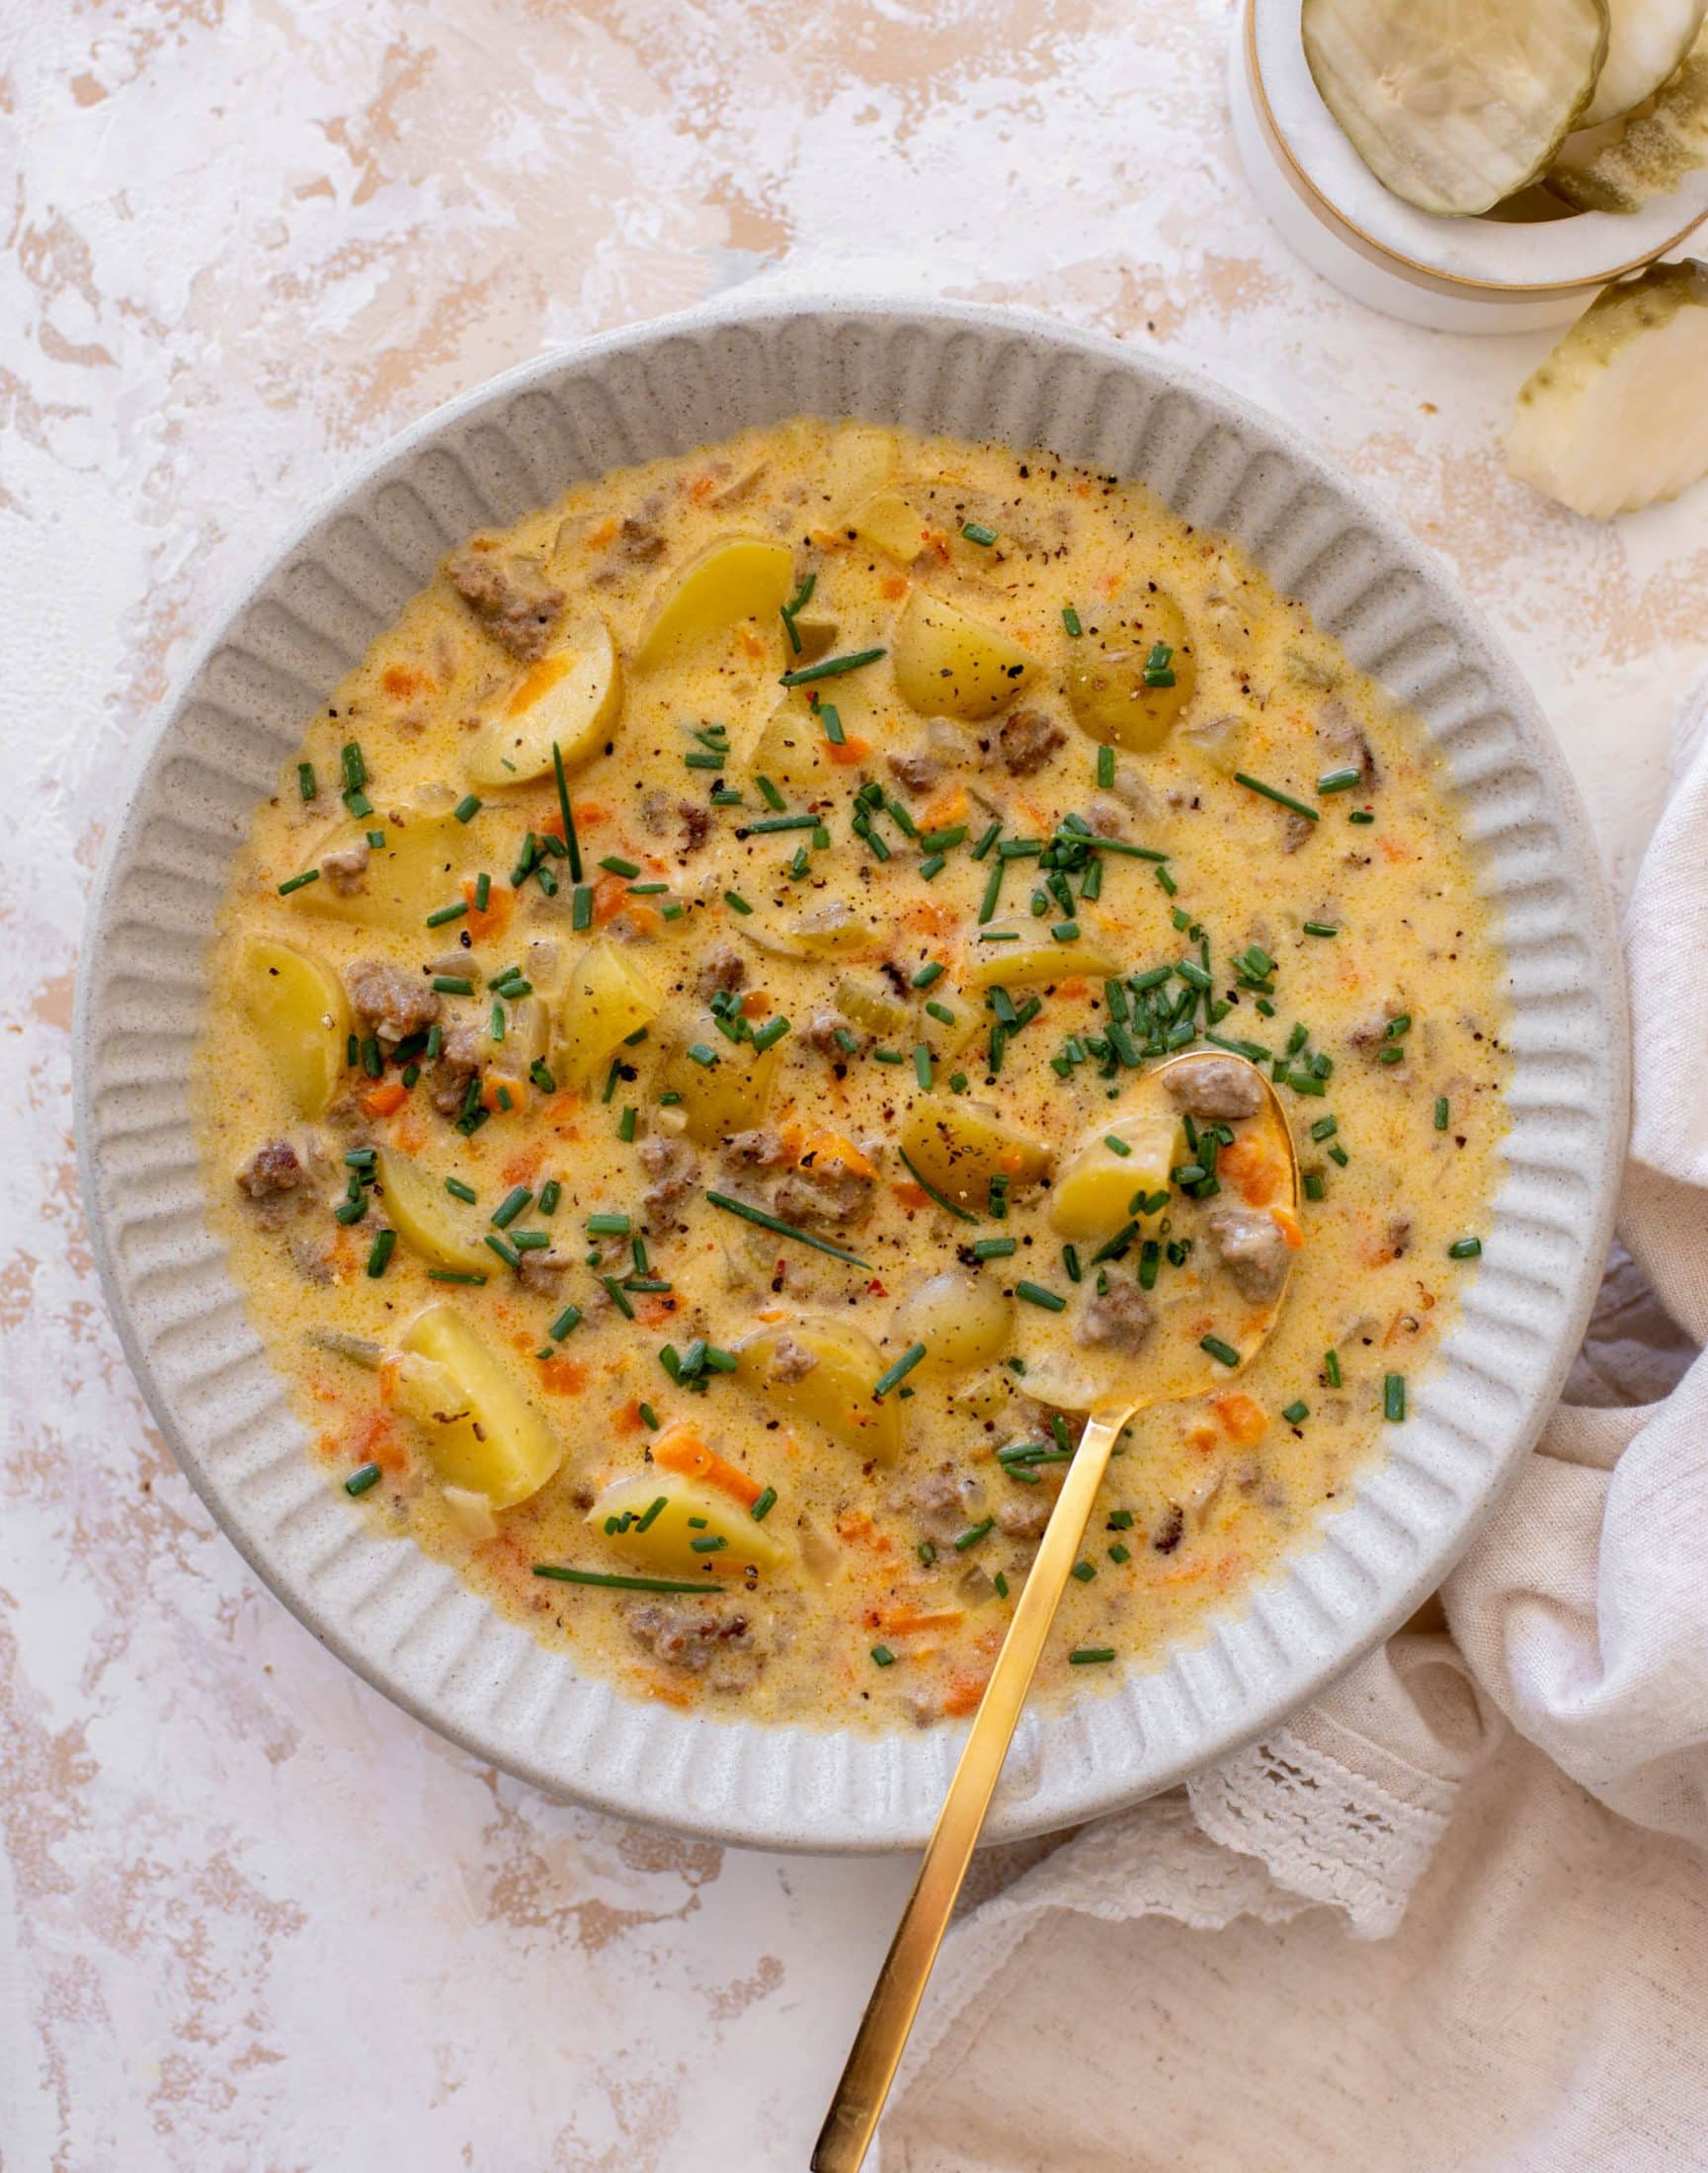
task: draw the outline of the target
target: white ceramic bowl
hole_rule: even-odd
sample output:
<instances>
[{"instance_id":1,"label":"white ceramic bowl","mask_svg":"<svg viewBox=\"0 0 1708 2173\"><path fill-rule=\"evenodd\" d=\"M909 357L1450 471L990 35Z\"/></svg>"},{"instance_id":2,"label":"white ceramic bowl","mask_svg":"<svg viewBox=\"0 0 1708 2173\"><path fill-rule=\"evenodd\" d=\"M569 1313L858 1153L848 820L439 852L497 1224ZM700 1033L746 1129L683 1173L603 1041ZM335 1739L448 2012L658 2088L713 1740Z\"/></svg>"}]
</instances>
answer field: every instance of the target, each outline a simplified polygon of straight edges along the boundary
<instances>
[{"instance_id":1,"label":"white ceramic bowl","mask_svg":"<svg viewBox=\"0 0 1708 2173\"><path fill-rule=\"evenodd\" d=\"M79 996L77 1133L96 1252L125 1348L156 1418L194 1485L250 1564L312 1632L375 1686L437 1730L545 1790L623 1813L737 1842L823 1851L903 1849L925 1838L961 1739L954 1728L875 1738L755 1727L629 1701L496 1615L411 1545L378 1538L312 1462L207 1226L185 1086L204 993L203 951L232 854L310 712L454 543L601 472L808 409L1036 446L1151 485L1191 523L1227 530L1367 669L1418 709L1451 764L1505 930L1512 1003L1509 1163L1477 1273L1441 1362L1322 1537L1165 1667L1022 1723L989 1831L994 1839L1059 1827L1135 1801L1243 1743L1320 1690L1395 1626L1440 1578L1532 1442L1582 1332L1609 1233L1627 1104L1626 1018L1614 926L1580 804L1530 694L1426 549L1274 421L1152 355L1019 314L951 305L740 300L544 357L453 403L400 438L306 524L213 638L169 707L117 823L88 931Z\"/></svg>"}]
</instances>

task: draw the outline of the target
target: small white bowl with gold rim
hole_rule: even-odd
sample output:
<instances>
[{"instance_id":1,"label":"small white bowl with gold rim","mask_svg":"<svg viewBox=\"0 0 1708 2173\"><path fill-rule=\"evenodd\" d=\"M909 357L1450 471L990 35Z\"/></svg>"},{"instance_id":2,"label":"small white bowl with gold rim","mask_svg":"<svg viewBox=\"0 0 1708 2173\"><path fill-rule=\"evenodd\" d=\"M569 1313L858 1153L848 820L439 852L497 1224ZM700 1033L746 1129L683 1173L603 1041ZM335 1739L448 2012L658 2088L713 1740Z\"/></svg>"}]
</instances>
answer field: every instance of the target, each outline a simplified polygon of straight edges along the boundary
<instances>
[{"instance_id":1,"label":"small white bowl with gold rim","mask_svg":"<svg viewBox=\"0 0 1708 2173\"><path fill-rule=\"evenodd\" d=\"M1248 0L1236 16L1230 65L1232 122L1242 162L1266 213L1298 255L1344 291L1384 313L1429 329L1497 333L1551 327L1573 321L1605 283L1674 250L1708 217L1708 170L1690 175L1676 191L1628 215L1574 211L1537 186L1481 217L1443 217L1420 209L1392 194L1370 172L1325 104L1307 64L1301 31L1301 0Z\"/></svg>"}]
</instances>

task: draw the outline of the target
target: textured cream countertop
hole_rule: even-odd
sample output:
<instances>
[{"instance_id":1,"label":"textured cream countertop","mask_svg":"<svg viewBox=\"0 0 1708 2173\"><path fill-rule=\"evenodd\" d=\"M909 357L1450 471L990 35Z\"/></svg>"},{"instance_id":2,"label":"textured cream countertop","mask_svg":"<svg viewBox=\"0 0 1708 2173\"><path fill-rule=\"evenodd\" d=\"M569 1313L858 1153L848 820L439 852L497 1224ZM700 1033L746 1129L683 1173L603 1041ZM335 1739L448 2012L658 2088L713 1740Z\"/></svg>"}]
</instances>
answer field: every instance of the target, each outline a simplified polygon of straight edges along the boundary
<instances>
[{"instance_id":1,"label":"textured cream countertop","mask_svg":"<svg viewBox=\"0 0 1708 2173\"><path fill-rule=\"evenodd\" d=\"M723 1853L545 1803L439 1742L345 1673L257 1585L182 1481L146 1421L104 1315L79 1215L69 1131L68 1023L81 912L131 745L210 613L349 463L440 399L560 340L685 304L740 281L855 283L1033 305L1169 351L1281 413L1371 483L1450 561L1507 635L1567 743L1616 880L1627 883L1664 787L1666 708L1708 650L1708 493L1607 529L1577 523L1505 478L1495 448L1510 393L1543 343L1434 337L1367 315L1288 259L1236 172L1223 101L1224 0L0 0L0 99L9 120L9 248L0 271L5 792L0 797L0 1095L11 1124L0 1214L0 2164L9 2173L334 2173L376 2166L766 2173L801 2166L908 1869Z\"/></svg>"}]
</instances>

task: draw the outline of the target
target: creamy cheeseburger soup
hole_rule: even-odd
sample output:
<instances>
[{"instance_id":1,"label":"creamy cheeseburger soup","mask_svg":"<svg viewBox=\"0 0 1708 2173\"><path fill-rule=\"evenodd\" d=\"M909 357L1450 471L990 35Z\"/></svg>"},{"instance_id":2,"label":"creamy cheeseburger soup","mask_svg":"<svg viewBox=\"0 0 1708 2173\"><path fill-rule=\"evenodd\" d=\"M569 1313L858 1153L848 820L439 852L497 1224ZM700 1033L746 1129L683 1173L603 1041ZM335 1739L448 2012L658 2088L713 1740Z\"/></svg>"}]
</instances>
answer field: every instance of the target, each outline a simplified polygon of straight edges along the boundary
<instances>
[{"instance_id":1,"label":"creamy cheeseburger soup","mask_svg":"<svg viewBox=\"0 0 1708 2173\"><path fill-rule=\"evenodd\" d=\"M332 1482L533 1632L638 1695L754 1719L921 1726L975 1706L1079 1433L1087 1374L1109 1362L1193 1392L1145 1411L1118 1447L1041 1677L1045 1692L1152 1659L1251 1587L1353 1485L1451 1324L1501 1164L1503 967L1443 773L1419 730L1223 538L1186 527L1143 489L1010 449L804 420L600 480L453 554L313 720L239 857L217 930L196 1099L215 1221L258 1328ZM1303 1172L1295 1197L1277 1108Z\"/></svg>"}]
</instances>

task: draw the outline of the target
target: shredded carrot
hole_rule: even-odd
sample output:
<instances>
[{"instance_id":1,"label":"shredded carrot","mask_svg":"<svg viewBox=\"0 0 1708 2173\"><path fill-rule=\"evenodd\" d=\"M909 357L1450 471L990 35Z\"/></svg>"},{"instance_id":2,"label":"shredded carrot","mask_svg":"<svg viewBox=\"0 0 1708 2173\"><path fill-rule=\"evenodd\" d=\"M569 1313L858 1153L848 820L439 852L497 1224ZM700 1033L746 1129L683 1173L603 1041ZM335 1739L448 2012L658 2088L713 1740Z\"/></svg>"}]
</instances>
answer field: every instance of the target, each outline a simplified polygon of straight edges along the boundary
<instances>
[{"instance_id":1,"label":"shredded carrot","mask_svg":"<svg viewBox=\"0 0 1708 2173\"><path fill-rule=\"evenodd\" d=\"M836 1165L858 1176L871 1177L876 1174L873 1165L847 1136L827 1127L813 1127L806 1134L795 1157L799 1161L812 1160L817 1167Z\"/></svg>"},{"instance_id":2,"label":"shredded carrot","mask_svg":"<svg viewBox=\"0 0 1708 2173\"><path fill-rule=\"evenodd\" d=\"M905 575L897 574L884 575L880 581L880 593L886 601L898 601L907 594L910 583Z\"/></svg>"},{"instance_id":3,"label":"shredded carrot","mask_svg":"<svg viewBox=\"0 0 1708 2173\"><path fill-rule=\"evenodd\" d=\"M1207 1453L1217 1445L1218 1437L1215 1427L1201 1419L1196 1421L1188 1428L1186 1437L1189 1445L1202 1453Z\"/></svg>"},{"instance_id":4,"label":"shredded carrot","mask_svg":"<svg viewBox=\"0 0 1708 2173\"><path fill-rule=\"evenodd\" d=\"M519 1184L531 1184L539 1167L543 1151L542 1146L536 1143L512 1154L501 1167L500 1173L504 1183L511 1188Z\"/></svg>"},{"instance_id":5,"label":"shredded carrot","mask_svg":"<svg viewBox=\"0 0 1708 2173\"><path fill-rule=\"evenodd\" d=\"M942 1699L942 1710L945 1716L957 1717L972 1713L981 1702L989 1679L987 1675L957 1675L952 1680Z\"/></svg>"},{"instance_id":6,"label":"shredded carrot","mask_svg":"<svg viewBox=\"0 0 1708 2173\"><path fill-rule=\"evenodd\" d=\"M611 1424L614 1431L621 1435L632 1435L641 1431L644 1423L640 1413L638 1400L632 1398L612 1414Z\"/></svg>"},{"instance_id":7,"label":"shredded carrot","mask_svg":"<svg viewBox=\"0 0 1708 2173\"><path fill-rule=\"evenodd\" d=\"M826 741L823 752L832 764L841 766L855 766L867 760L871 752L871 743L852 733L841 743Z\"/></svg>"},{"instance_id":8,"label":"shredded carrot","mask_svg":"<svg viewBox=\"0 0 1708 2173\"><path fill-rule=\"evenodd\" d=\"M688 487L688 495L694 503L699 504L709 498L716 487L718 479L714 472L708 470L695 477Z\"/></svg>"},{"instance_id":9,"label":"shredded carrot","mask_svg":"<svg viewBox=\"0 0 1708 2173\"><path fill-rule=\"evenodd\" d=\"M671 1296L655 1296L650 1298L638 1309L638 1318L643 1326L650 1328L664 1326L675 1318L678 1309L677 1300Z\"/></svg>"},{"instance_id":10,"label":"shredded carrot","mask_svg":"<svg viewBox=\"0 0 1708 2173\"><path fill-rule=\"evenodd\" d=\"M772 1001L768 993L763 990L756 989L745 992L740 1003L740 1008L743 1015L751 1018L765 1015L772 1008Z\"/></svg>"},{"instance_id":11,"label":"shredded carrot","mask_svg":"<svg viewBox=\"0 0 1708 2173\"><path fill-rule=\"evenodd\" d=\"M908 1607L900 1607L881 1614L881 1628L889 1634L901 1636L955 1628L964 1620L964 1612L958 1609L925 1610Z\"/></svg>"},{"instance_id":12,"label":"shredded carrot","mask_svg":"<svg viewBox=\"0 0 1708 2173\"><path fill-rule=\"evenodd\" d=\"M652 1699L683 1711L691 1710L694 1702L694 1693L677 1679L651 1675L648 1679L648 1694Z\"/></svg>"},{"instance_id":13,"label":"shredded carrot","mask_svg":"<svg viewBox=\"0 0 1708 2173\"><path fill-rule=\"evenodd\" d=\"M1076 976L1057 984L1057 995L1064 998L1076 999L1086 996L1089 992L1089 985L1083 977Z\"/></svg>"},{"instance_id":14,"label":"shredded carrot","mask_svg":"<svg viewBox=\"0 0 1708 2173\"><path fill-rule=\"evenodd\" d=\"M662 1431L652 1445L653 1461L659 1468L702 1480L750 1508L765 1489L706 1445L690 1421L679 1421Z\"/></svg>"},{"instance_id":15,"label":"shredded carrot","mask_svg":"<svg viewBox=\"0 0 1708 2173\"><path fill-rule=\"evenodd\" d=\"M638 932L649 935L657 933L664 926L661 914L645 902L630 899L627 904L630 923Z\"/></svg>"},{"instance_id":16,"label":"shredded carrot","mask_svg":"<svg viewBox=\"0 0 1708 2173\"><path fill-rule=\"evenodd\" d=\"M965 788L955 783L926 805L921 812L920 827L928 831L950 827L962 820L967 815L969 803Z\"/></svg>"},{"instance_id":17,"label":"shredded carrot","mask_svg":"<svg viewBox=\"0 0 1708 2173\"><path fill-rule=\"evenodd\" d=\"M929 1196L921 1185L910 1180L893 1182L891 1189L899 1204L911 1211L923 1210L929 1204Z\"/></svg>"},{"instance_id":18,"label":"shredded carrot","mask_svg":"<svg viewBox=\"0 0 1708 2173\"><path fill-rule=\"evenodd\" d=\"M1270 1213L1289 1249L1300 1249L1304 1243L1303 1232L1297 1217L1290 1209L1283 1206L1271 1206Z\"/></svg>"},{"instance_id":19,"label":"shredded carrot","mask_svg":"<svg viewBox=\"0 0 1708 2173\"><path fill-rule=\"evenodd\" d=\"M618 522L616 516L611 516L590 530L587 539L591 545L602 546L613 541L618 531Z\"/></svg>"},{"instance_id":20,"label":"shredded carrot","mask_svg":"<svg viewBox=\"0 0 1708 2173\"><path fill-rule=\"evenodd\" d=\"M1267 1430L1268 1419L1263 1408L1249 1396L1238 1392L1229 1392L1211 1397L1210 1402L1230 1439L1240 1446L1253 1447Z\"/></svg>"},{"instance_id":21,"label":"shredded carrot","mask_svg":"<svg viewBox=\"0 0 1708 2173\"><path fill-rule=\"evenodd\" d=\"M507 713L516 716L530 707L573 669L573 657L561 654L544 658L533 664L512 693L507 704Z\"/></svg>"},{"instance_id":22,"label":"shredded carrot","mask_svg":"<svg viewBox=\"0 0 1708 2173\"><path fill-rule=\"evenodd\" d=\"M1217 1174L1236 1186L1247 1203L1256 1206L1267 1205L1273 1198L1280 1182L1283 1167L1261 1140L1247 1136L1236 1140L1222 1150L1217 1163Z\"/></svg>"},{"instance_id":23,"label":"shredded carrot","mask_svg":"<svg viewBox=\"0 0 1708 2173\"><path fill-rule=\"evenodd\" d=\"M503 1112L505 1104L500 1098L501 1091L508 1094L509 1107L512 1112L524 1107L527 1094L526 1085L521 1079L491 1071L483 1079L480 1099L481 1105L490 1112Z\"/></svg>"},{"instance_id":24,"label":"shredded carrot","mask_svg":"<svg viewBox=\"0 0 1708 2173\"><path fill-rule=\"evenodd\" d=\"M350 1445L350 1453L355 1463L375 1462L385 1471L394 1472L404 1469L407 1459L401 1446L396 1440L390 1415L381 1409L368 1412L358 1424Z\"/></svg>"},{"instance_id":25,"label":"shredded carrot","mask_svg":"<svg viewBox=\"0 0 1708 2173\"><path fill-rule=\"evenodd\" d=\"M625 879L614 875L607 874L600 877L594 888L593 916L596 926L604 926L611 920L623 909L627 895Z\"/></svg>"},{"instance_id":26,"label":"shredded carrot","mask_svg":"<svg viewBox=\"0 0 1708 2173\"><path fill-rule=\"evenodd\" d=\"M473 940L478 943L487 939L502 937L510 923L515 909L515 893L495 886L490 888L487 907L483 910L475 906L476 886L473 879L463 881L460 887L468 908L466 926Z\"/></svg>"},{"instance_id":27,"label":"shredded carrot","mask_svg":"<svg viewBox=\"0 0 1708 2173\"><path fill-rule=\"evenodd\" d=\"M388 1404L394 1400L398 1373L399 1361L394 1355L383 1359L376 1373L376 1387L380 1402Z\"/></svg>"},{"instance_id":28,"label":"shredded carrot","mask_svg":"<svg viewBox=\"0 0 1708 2173\"><path fill-rule=\"evenodd\" d=\"M1410 861L1415 857L1410 845L1385 834L1380 834L1377 839L1378 847L1390 863L1401 863Z\"/></svg>"},{"instance_id":29,"label":"shredded carrot","mask_svg":"<svg viewBox=\"0 0 1708 2173\"><path fill-rule=\"evenodd\" d=\"M413 1157L427 1144L429 1133L427 1127L406 1109L396 1119L389 1131L389 1141L401 1153Z\"/></svg>"},{"instance_id":30,"label":"shredded carrot","mask_svg":"<svg viewBox=\"0 0 1708 2173\"><path fill-rule=\"evenodd\" d=\"M873 1531L873 1520L869 1512L859 1507L843 1512L836 1520L836 1527L839 1537L850 1543L864 1543L871 1538Z\"/></svg>"},{"instance_id":31,"label":"shredded carrot","mask_svg":"<svg viewBox=\"0 0 1708 2173\"><path fill-rule=\"evenodd\" d=\"M391 1079L379 1083L364 1095L362 1106L366 1115L376 1118L391 1115L401 1108L407 1099L408 1091L400 1079Z\"/></svg>"},{"instance_id":32,"label":"shredded carrot","mask_svg":"<svg viewBox=\"0 0 1708 2173\"><path fill-rule=\"evenodd\" d=\"M766 644L758 629L749 622L744 621L737 627L737 637L740 645L750 658L757 659L764 655Z\"/></svg>"},{"instance_id":33,"label":"shredded carrot","mask_svg":"<svg viewBox=\"0 0 1708 2173\"><path fill-rule=\"evenodd\" d=\"M582 1363L569 1357L555 1357L540 1364L540 1378L547 1392L558 1395L577 1395L586 1388L589 1377L587 1367Z\"/></svg>"},{"instance_id":34,"label":"shredded carrot","mask_svg":"<svg viewBox=\"0 0 1708 2173\"><path fill-rule=\"evenodd\" d=\"M381 676L381 684L386 693L400 699L408 699L421 691L428 683L424 675L411 667L400 665L387 666Z\"/></svg>"},{"instance_id":35,"label":"shredded carrot","mask_svg":"<svg viewBox=\"0 0 1708 2173\"><path fill-rule=\"evenodd\" d=\"M901 915L903 925L918 931L932 933L939 932L947 926L952 926L955 916L950 910L939 907L930 900L919 900L907 907Z\"/></svg>"}]
</instances>

